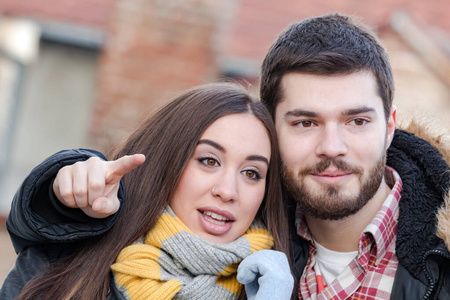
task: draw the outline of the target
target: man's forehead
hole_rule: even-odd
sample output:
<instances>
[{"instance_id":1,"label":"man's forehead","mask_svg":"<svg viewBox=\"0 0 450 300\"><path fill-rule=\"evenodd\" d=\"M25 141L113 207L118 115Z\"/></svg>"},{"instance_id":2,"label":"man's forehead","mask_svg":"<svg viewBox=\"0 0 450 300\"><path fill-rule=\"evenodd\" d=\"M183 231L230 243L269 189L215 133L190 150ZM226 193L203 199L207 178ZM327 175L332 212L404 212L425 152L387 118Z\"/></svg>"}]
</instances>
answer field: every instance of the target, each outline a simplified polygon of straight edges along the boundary
<instances>
[{"instance_id":1,"label":"man's forehead","mask_svg":"<svg viewBox=\"0 0 450 300\"><path fill-rule=\"evenodd\" d=\"M349 114L349 111L374 109L383 111L383 102L378 92L377 83L371 72L364 71L349 74L331 75L332 76L298 73L290 73L283 76L280 85L280 97L276 109L276 116L280 113L284 114L290 111L306 111L315 112L335 110L340 113Z\"/></svg>"},{"instance_id":2,"label":"man's forehead","mask_svg":"<svg viewBox=\"0 0 450 300\"><path fill-rule=\"evenodd\" d=\"M305 98L317 99L324 98L333 100L342 97L355 97L359 98L360 102L364 102L366 98L377 97L381 98L379 94L377 81L372 72L362 71L347 74L327 75L321 75L301 73L290 73L283 76L280 83L280 100L278 104L282 104L286 99L290 100L299 98L301 100Z\"/></svg>"}]
</instances>

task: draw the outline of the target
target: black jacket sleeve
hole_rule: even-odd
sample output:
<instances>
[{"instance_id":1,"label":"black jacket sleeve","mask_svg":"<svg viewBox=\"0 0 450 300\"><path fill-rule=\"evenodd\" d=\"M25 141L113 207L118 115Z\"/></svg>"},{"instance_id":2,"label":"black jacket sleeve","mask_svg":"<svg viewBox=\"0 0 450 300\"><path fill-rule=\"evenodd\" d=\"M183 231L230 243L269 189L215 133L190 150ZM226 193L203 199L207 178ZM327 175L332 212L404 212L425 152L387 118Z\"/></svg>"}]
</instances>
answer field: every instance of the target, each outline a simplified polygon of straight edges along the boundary
<instances>
[{"instance_id":1,"label":"black jacket sleeve","mask_svg":"<svg viewBox=\"0 0 450 300\"><path fill-rule=\"evenodd\" d=\"M19 295L26 283L30 281L33 277L41 271L49 267L49 260L45 250L40 246L28 248L20 253L17 258L14 267L10 271L4 281L0 290L0 299L15 299Z\"/></svg>"},{"instance_id":2,"label":"black jacket sleeve","mask_svg":"<svg viewBox=\"0 0 450 300\"><path fill-rule=\"evenodd\" d=\"M120 210L115 214L103 219L88 218L81 210L68 208L60 204L53 192L52 183L58 171L63 167L79 161L83 161L95 156L105 159L104 155L97 151L86 149L62 150L51 156L34 168L19 188L14 197L6 225L16 252L19 253L27 247L51 243L60 243L71 242L101 234L109 230L117 220ZM118 197L122 204L124 197L124 190L121 182Z\"/></svg>"}]
</instances>

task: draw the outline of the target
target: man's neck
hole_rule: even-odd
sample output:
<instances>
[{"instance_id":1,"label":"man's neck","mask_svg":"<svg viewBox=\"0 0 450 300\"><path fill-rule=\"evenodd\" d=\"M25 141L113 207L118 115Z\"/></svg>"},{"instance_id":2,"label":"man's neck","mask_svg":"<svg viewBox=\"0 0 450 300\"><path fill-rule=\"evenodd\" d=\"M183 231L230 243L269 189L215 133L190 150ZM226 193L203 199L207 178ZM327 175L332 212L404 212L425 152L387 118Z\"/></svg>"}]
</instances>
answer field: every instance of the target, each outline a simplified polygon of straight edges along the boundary
<instances>
[{"instance_id":1,"label":"man's neck","mask_svg":"<svg viewBox=\"0 0 450 300\"><path fill-rule=\"evenodd\" d=\"M309 216L305 216L309 230L316 241L327 249L342 252L349 252L358 250L358 242L362 233L365 228L372 220L384 202L391 190L384 180L383 181L379 189L372 199L357 213L341 220L325 220L314 218Z\"/></svg>"}]
</instances>

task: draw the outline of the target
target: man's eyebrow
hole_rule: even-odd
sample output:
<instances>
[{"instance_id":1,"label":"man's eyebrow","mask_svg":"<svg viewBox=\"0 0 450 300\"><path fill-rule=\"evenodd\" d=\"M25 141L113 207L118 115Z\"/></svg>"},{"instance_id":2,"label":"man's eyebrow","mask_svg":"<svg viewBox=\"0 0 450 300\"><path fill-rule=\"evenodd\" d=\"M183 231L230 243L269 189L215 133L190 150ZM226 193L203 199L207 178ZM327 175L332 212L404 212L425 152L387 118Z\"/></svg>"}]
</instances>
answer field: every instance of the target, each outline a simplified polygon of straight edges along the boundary
<instances>
[{"instance_id":1,"label":"man's eyebrow","mask_svg":"<svg viewBox=\"0 0 450 300\"><path fill-rule=\"evenodd\" d=\"M269 162L267 158L263 156L259 155L251 155L246 158L247 160L251 160L266 162L267 166L269 166Z\"/></svg>"},{"instance_id":2,"label":"man's eyebrow","mask_svg":"<svg viewBox=\"0 0 450 300\"><path fill-rule=\"evenodd\" d=\"M374 112L377 110L373 109L375 108L364 106L356 108L350 109L349 109L343 112L342 114L346 116L350 116L359 114L364 113L370 112Z\"/></svg>"},{"instance_id":3,"label":"man's eyebrow","mask_svg":"<svg viewBox=\"0 0 450 300\"><path fill-rule=\"evenodd\" d=\"M220 144L219 144L211 140L207 139L201 139L203 140L199 140L198 145L203 144L207 144L215 148L224 153L226 153L225 147L224 149Z\"/></svg>"},{"instance_id":4,"label":"man's eyebrow","mask_svg":"<svg viewBox=\"0 0 450 300\"><path fill-rule=\"evenodd\" d=\"M295 117L310 117L314 118L320 116L316 113L311 111L300 109L293 109L295 110L291 110L285 113L284 118Z\"/></svg>"},{"instance_id":5,"label":"man's eyebrow","mask_svg":"<svg viewBox=\"0 0 450 300\"><path fill-rule=\"evenodd\" d=\"M306 117L315 118L320 116L318 113L306 110L300 109L295 109L289 111L285 113L284 117L286 118L293 117ZM363 107L354 108L345 110L342 114L342 115L347 116L355 115L363 113L371 112L375 112L376 111L373 107L361 106Z\"/></svg>"}]
</instances>

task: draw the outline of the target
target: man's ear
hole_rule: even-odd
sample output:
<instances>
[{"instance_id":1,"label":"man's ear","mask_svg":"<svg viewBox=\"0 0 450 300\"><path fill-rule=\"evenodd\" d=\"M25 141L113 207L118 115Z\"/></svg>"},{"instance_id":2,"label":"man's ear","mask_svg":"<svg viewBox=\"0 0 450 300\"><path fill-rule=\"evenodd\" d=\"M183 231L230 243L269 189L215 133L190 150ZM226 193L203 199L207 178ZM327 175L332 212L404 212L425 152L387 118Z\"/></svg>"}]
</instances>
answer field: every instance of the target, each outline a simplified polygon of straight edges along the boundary
<instances>
[{"instance_id":1,"label":"man's ear","mask_svg":"<svg viewBox=\"0 0 450 300\"><path fill-rule=\"evenodd\" d=\"M387 123L387 125L386 150L388 149L391 143L394 136L395 131L396 127L396 121L397 123L396 114L397 110L395 105L392 105Z\"/></svg>"}]
</instances>

